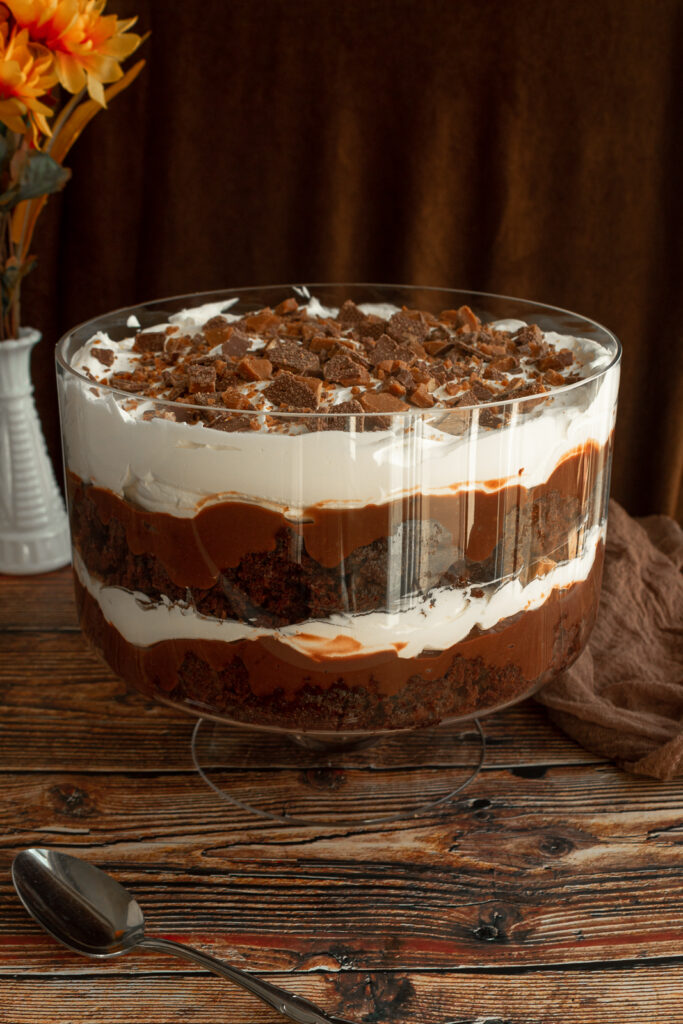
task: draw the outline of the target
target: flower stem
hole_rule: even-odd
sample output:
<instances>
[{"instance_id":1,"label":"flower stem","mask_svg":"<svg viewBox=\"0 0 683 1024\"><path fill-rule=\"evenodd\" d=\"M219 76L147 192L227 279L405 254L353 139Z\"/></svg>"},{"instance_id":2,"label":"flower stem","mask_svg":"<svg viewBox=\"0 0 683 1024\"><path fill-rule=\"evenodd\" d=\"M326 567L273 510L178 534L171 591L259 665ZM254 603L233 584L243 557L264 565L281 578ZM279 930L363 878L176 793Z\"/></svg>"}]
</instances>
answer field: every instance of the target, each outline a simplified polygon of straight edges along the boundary
<instances>
[{"instance_id":1,"label":"flower stem","mask_svg":"<svg viewBox=\"0 0 683 1024\"><path fill-rule=\"evenodd\" d=\"M55 124L49 141L44 151L49 154L62 129L85 95L87 89L83 89L77 94L73 95L61 111ZM27 249L30 241L27 237L27 227L31 220L32 203L43 202L44 196L37 199L29 200L23 225L20 240L16 250L16 256L21 265L27 257Z\"/></svg>"},{"instance_id":2,"label":"flower stem","mask_svg":"<svg viewBox=\"0 0 683 1024\"><path fill-rule=\"evenodd\" d=\"M7 248L7 243L8 237L7 226L9 219L9 214L3 214L0 230L0 266L5 269L9 255ZM0 340L4 340L7 336L7 316L6 293L3 285L2 306L2 315L0 318Z\"/></svg>"},{"instance_id":3,"label":"flower stem","mask_svg":"<svg viewBox=\"0 0 683 1024\"><path fill-rule=\"evenodd\" d=\"M17 273L16 282L12 291L9 307L10 322L9 325L9 337L17 339L19 337L20 315L20 298L22 274L22 268L20 263L17 268ZM13 252L13 244L11 238L11 218L7 216L7 235L10 254Z\"/></svg>"},{"instance_id":4,"label":"flower stem","mask_svg":"<svg viewBox=\"0 0 683 1024\"><path fill-rule=\"evenodd\" d=\"M45 151L49 154L62 128L72 113L86 94L86 89L84 89L72 96L68 103L64 107L60 113L56 122L53 128L52 134Z\"/></svg>"}]
</instances>

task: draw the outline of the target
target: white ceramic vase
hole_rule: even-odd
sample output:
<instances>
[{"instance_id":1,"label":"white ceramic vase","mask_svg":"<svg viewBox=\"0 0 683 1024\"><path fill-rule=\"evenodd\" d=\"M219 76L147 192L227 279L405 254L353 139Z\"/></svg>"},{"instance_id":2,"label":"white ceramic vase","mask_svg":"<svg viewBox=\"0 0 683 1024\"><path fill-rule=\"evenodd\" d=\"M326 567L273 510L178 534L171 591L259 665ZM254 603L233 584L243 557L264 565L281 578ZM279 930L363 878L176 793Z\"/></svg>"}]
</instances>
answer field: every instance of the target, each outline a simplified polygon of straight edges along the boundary
<instances>
[{"instance_id":1,"label":"white ceramic vase","mask_svg":"<svg viewBox=\"0 0 683 1024\"><path fill-rule=\"evenodd\" d=\"M30 352L42 337L38 331L30 328L21 328L19 339L0 341L0 572L14 574L30 574L48 571L67 565L71 559L68 521L64 505L48 454L34 402L30 371Z\"/></svg>"}]
</instances>

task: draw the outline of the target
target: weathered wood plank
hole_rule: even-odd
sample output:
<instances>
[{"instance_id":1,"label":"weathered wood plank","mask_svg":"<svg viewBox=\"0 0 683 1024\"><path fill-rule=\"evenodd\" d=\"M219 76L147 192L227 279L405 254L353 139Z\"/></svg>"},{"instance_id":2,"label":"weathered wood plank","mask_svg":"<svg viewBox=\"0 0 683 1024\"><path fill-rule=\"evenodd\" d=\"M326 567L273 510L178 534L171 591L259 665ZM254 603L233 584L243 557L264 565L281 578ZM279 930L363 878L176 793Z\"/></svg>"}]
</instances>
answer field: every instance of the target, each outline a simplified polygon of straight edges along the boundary
<instances>
[{"instance_id":1,"label":"weathered wood plank","mask_svg":"<svg viewBox=\"0 0 683 1024\"><path fill-rule=\"evenodd\" d=\"M132 767L150 772L192 770L190 744L194 718L145 704L140 698L112 693L112 702L102 701L95 713L59 712L60 697L51 707L16 714L8 711L0 689L0 711L4 724L0 726L0 771L53 770L126 771ZM602 763L555 730L545 719L544 711L529 705L490 718L483 722L487 743L486 766L537 769L560 764L594 765ZM437 767L476 763L479 745L469 726L464 734L467 740L464 750L456 738L462 733L455 729L385 740L361 757L346 757L345 763L372 764L378 768L414 764ZM274 769L292 763L292 753L284 739L257 734L261 758ZM227 734L222 765L242 767L248 749L251 764L256 753L244 734ZM313 759L302 752L296 756L302 765L313 764Z\"/></svg>"},{"instance_id":2,"label":"weathered wood plank","mask_svg":"<svg viewBox=\"0 0 683 1024\"><path fill-rule=\"evenodd\" d=\"M14 628L32 630L59 629L78 629L73 590L72 572L70 567L55 572L30 576L12 576L0 574L0 630Z\"/></svg>"},{"instance_id":3,"label":"weathered wood plank","mask_svg":"<svg viewBox=\"0 0 683 1024\"><path fill-rule=\"evenodd\" d=\"M448 1022L452 1024L614 1024L623 1020L639 1024L679 1024L683 1017L683 994L680 968L668 967L655 970L644 967L628 971L556 972L508 977L464 973L367 975L349 972L339 975L269 976L269 980L317 1002L329 1012L360 1022ZM59 1022L96 1022L100 1024L217 1024L230 1021L248 1021L254 1024L281 1024L283 1018L248 994L215 977L189 974L125 976L130 961L118 964L119 977L102 977L95 974L99 967L89 967L89 976L68 978L46 977L4 981L0 1019L7 1024L29 1024Z\"/></svg>"},{"instance_id":4,"label":"weathered wood plank","mask_svg":"<svg viewBox=\"0 0 683 1024\"><path fill-rule=\"evenodd\" d=\"M454 809L443 813L438 827L445 830L449 847L456 843L462 857L464 838L472 829L478 836L514 836L517 827L553 825L575 833L574 837L554 853L563 854L601 842L635 845L650 839L650 846L676 847L683 837L680 788L676 782L653 784L643 779L625 776L610 766L600 766L588 774L579 766L556 766L531 779L503 769L487 769ZM0 830L23 827L35 830L49 818L52 827L61 824L67 829L84 821L93 832L105 832L116 842L119 830L137 829L141 837L178 833L187 827L201 834L203 829L220 829L227 835L236 829L259 835L273 828L226 801L221 801L195 773L167 773L156 776L97 773L82 774L61 770L49 773L8 774L3 781L4 805L0 805ZM419 774L421 793L426 797L442 789L441 771L429 769L412 772L371 772L348 770L334 790L319 787L318 780L283 771L235 771L218 774L228 791L241 798L252 798L259 787L276 813L294 790L310 793L311 814L325 811L342 817L348 807L364 799L372 812L392 811L393 805L384 803L384 783L391 781L410 792L412 775ZM514 851L502 844L491 854L514 862ZM284 829L290 844L295 830ZM401 827L415 827L410 818Z\"/></svg>"},{"instance_id":5,"label":"weathered wood plank","mask_svg":"<svg viewBox=\"0 0 683 1024\"><path fill-rule=\"evenodd\" d=\"M81 635L44 632L0 634L0 710L5 723L0 750L0 770L53 769L129 770L133 751L135 768L158 771L190 766L189 743L194 721L188 715L149 701L129 691L87 647ZM595 764L597 759L564 736L548 722L545 711L530 701L482 720L487 738L487 765ZM382 765L418 763L437 765L464 763L456 738L460 734L475 736L472 725L417 734L386 741L362 761L379 758ZM283 741L274 736L259 735L258 746L271 766L291 763L289 755L281 757ZM247 756L245 735L237 732L225 748L228 764L243 765ZM476 744L470 743L465 753L465 764L476 761Z\"/></svg>"},{"instance_id":6,"label":"weathered wood plank","mask_svg":"<svg viewBox=\"0 0 683 1024\"><path fill-rule=\"evenodd\" d=\"M460 965L525 965L683 955L683 876L680 786L625 778L609 767L590 772L572 767L551 769L538 779L520 778L507 771L488 770L478 782L476 793L442 818L390 826L319 830L268 827L218 799L190 775L146 777L68 774L9 776L4 783L5 806L0 809L0 868L8 867L14 850L29 845L48 845L80 853L113 872L135 891L155 930L191 941L211 942L218 956L238 948L255 969L296 969L322 951L340 964L363 969ZM18 971L34 966L34 928L5 882L0 929L3 962ZM286 772L271 779L278 806L286 788ZM235 786L252 785L244 772L233 776ZM382 809L381 795L375 791L373 808Z\"/></svg>"}]
</instances>

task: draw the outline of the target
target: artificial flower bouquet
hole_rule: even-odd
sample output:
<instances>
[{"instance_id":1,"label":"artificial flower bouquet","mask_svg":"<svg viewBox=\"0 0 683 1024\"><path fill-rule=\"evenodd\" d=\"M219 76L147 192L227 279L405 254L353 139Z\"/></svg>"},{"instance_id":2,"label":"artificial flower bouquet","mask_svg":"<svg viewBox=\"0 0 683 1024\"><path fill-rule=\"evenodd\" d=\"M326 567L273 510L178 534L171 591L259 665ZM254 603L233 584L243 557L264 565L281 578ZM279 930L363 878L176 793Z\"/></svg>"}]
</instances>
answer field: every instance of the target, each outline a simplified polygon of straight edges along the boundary
<instances>
[{"instance_id":1,"label":"artificial flower bouquet","mask_svg":"<svg viewBox=\"0 0 683 1024\"><path fill-rule=\"evenodd\" d=\"M35 263L30 247L36 220L49 195L61 189L71 174L62 164L71 147L91 118L137 77L145 62L140 60L124 74L120 64L137 49L143 39L129 31L137 19L104 14L106 0L6 0L0 4L0 281L1 297L0 340L18 337L20 322L20 282Z\"/></svg>"}]
</instances>

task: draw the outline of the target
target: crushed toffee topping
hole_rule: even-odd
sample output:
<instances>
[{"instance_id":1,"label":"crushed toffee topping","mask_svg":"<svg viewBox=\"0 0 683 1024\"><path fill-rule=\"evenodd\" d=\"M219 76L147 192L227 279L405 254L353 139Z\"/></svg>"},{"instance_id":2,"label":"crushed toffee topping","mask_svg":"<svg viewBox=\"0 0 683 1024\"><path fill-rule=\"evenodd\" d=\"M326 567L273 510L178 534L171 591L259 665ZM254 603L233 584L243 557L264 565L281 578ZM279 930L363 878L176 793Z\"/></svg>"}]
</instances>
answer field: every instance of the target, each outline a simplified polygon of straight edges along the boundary
<instances>
[{"instance_id":1,"label":"crushed toffee topping","mask_svg":"<svg viewBox=\"0 0 683 1024\"><path fill-rule=\"evenodd\" d=\"M580 365L571 349L552 346L535 323L510 332L481 321L467 305L435 314L403 307L388 318L366 313L349 299L334 317L310 316L306 306L289 297L273 309L265 308L237 319L215 315L194 333L183 333L176 325L139 332L125 352L131 369L115 371L117 350L98 344L90 349L96 363L85 369L90 378L144 399L166 399L200 409L147 411L145 419L156 416L206 424L225 430L258 429L259 423L242 411L261 411L273 426L269 412L318 413L316 429L344 429L342 413L358 416L354 429L363 429L364 414L369 414L364 429L383 429L392 413L410 410L456 410L481 405L480 424L497 428L507 417L496 401L537 396L540 403L549 390L580 380Z\"/></svg>"}]
</instances>

